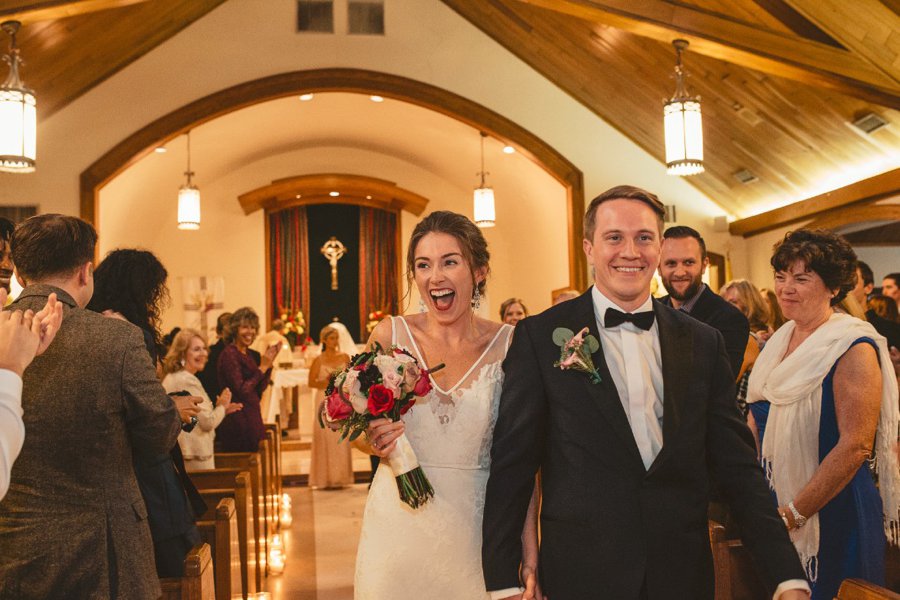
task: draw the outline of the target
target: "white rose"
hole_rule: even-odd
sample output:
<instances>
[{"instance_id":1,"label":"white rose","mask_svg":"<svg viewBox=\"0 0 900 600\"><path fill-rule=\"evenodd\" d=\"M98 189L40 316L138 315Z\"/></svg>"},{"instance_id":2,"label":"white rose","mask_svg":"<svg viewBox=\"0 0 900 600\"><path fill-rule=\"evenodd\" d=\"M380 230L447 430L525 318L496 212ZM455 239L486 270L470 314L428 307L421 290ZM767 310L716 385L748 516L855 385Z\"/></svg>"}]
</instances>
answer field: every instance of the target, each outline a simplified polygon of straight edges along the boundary
<instances>
[{"instance_id":1,"label":"white rose","mask_svg":"<svg viewBox=\"0 0 900 600\"><path fill-rule=\"evenodd\" d=\"M387 355L377 355L374 360L374 364L383 375L389 372L397 372L400 364L393 356Z\"/></svg>"},{"instance_id":2,"label":"white rose","mask_svg":"<svg viewBox=\"0 0 900 600\"><path fill-rule=\"evenodd\" d=\"M356 412L361 414L366 413L368 401L367 397L362 394L361 389L361 384L358 379L359 372L350 368L342 384L342 391L345 397L347 397Z\"/></svg>"}]
</instances>

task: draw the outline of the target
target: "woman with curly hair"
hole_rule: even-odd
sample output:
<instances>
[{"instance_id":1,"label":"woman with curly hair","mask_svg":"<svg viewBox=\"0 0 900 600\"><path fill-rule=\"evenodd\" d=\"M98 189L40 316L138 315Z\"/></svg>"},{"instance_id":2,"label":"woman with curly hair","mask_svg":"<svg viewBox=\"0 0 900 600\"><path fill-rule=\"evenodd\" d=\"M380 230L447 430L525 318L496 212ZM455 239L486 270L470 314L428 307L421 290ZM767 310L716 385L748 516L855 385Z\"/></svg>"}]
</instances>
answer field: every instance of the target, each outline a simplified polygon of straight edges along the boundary
<instances>
[{"instance_id":1,"label":"woman with curly hair","mask_svg":"<svg viewBox=\"0 0 900 600\"><path fill-rule=\"evenodd\" d=\"M230 388L234 401L243 405L242 410L227 415L219 427L217 435L217 443L223 452L256 452L265 436L265 429L261 413L261 396L270 383L273 364L280 347L279 342L270 346L261 355L250 347L256 339L259 329L259 317L251 307L243 307L236 310L231 316L227 337L228 343L219 358L217 368L220 389Z\"/></svg>"},{"instance_id":2,"label":"woman with curly hair","mask_svg":"<svg viewBox=\"0 0 900 600\"><path fill-rule=\"evenodd\" d=\"M868 323L834 309L855 285L857 257L846 240L826 230L800 230L789 233L776 247L771 262L775 272L775 292L788 322L773 334L760 355L751 374L747 399L759 434L762 464L777 499L778 509L812 583L812 599L832 599L844 578L859 578L883 585L886 533L897 527L900 504L900 472L894 448L898 424L897 384L885 339ZM876 453L878 487L866 461Z\"/></svg>"},{"instance_id":3,"label":"woman with curly hair","mask_svg":"<svg viewBox=\"0 0 900 600\"><path fill-rule=\"evenodd\" d=\"M200 539L194 520L206 510L202 498L185 473L184 459L177 443L169 453L152 455L136 454L133 458L135 473L147 510L158 573L160 577L182 577L184 557ZM160 314L168 302L169 296L166 285L167 271L158 259L149 251L133 249L118 249L109 253L94 272L94 292L87 308L111 317L125 320L140 328L151 360L158 367L161 336L160 331ZM184 421L191 422L191 418L200 412L191 395L173 397Z\"/></svg>"},{"instance_id":4,"label":"woman with curly hair","mask_svg":"<svg viewBox=\"0 0 900 600\"><path fill-rule=\"evenodd\" d=\"M87 308L111 316L116 316L137 326L142 330L148 350L156 366L162 348L161 311L169 304L169 293L166 285L167 271L158 259L149 251L133 249L116 249L109 253L94 271L94 292Z\"/></svg>"}]
</instances>

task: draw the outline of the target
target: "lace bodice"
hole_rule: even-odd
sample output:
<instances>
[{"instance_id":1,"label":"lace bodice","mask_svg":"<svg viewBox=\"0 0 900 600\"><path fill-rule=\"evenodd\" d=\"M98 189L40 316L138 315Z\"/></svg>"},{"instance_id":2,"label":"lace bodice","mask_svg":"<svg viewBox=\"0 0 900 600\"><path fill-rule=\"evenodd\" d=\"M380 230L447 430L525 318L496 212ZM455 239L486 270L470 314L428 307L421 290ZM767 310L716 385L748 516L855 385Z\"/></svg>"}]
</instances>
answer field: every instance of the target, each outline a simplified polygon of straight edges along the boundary
<instances>
[{"instance_id":1,"label":"lace bodice","mask_svg":"<svg viewBox=\"0 0 900 600\"><path fill-rule=\"evenodd\" d=\"M406 434L422 467L437 466L467 469L487 469L490 465L490 451L493 429L496 421L503 376L501 365L511 339L513 328L508 325L503 325L481 355L458 382L449 389L442 389L432 380L433 390L416 404L402 419L407 425ZM424 366L422 355L404 317L392 317L392 343L410 350Z\"/></svg>"}]
</instances>

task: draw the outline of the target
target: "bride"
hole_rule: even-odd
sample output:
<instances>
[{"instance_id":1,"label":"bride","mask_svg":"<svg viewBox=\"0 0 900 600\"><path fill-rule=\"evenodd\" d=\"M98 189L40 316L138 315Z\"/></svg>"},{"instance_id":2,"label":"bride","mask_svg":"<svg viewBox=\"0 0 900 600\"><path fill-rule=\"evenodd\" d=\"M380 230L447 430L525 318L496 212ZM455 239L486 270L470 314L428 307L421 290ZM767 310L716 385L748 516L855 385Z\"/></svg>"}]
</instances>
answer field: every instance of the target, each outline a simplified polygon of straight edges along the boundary
<instances>
[{"instance_id":1,"label":"bride","mask_svg":"<svg viewBox=\"0 0 900 600\"><path fill-rule=\"evenodd\" d=\"M476 317L472 308L478 306L489 270L487 244L481 232L466 216L439 210L418 223L411 237L407 259L408 279L414 280L422 300L422 313L385 319L374 329L369 345L376 341L386 348L393 344L409 349L424 368L444 363L445 367L430 377L434 388L395 424L385 420L373 421L367 433L374 454L386 458L404 431L435 491L434 499L414 510L400 500L394 475L384 460L377 469L366 505L356 564L355 600L444 598L456 600L485 600L490 597L485 589L481 563L482 522L485 492L489 472L492 431L496 420L503 375L502 365L514 328ZM536 593L537 539L535 518L529 518L524 533L523 577L528 585L527 596Z\"/></svg>"}]
</instances>

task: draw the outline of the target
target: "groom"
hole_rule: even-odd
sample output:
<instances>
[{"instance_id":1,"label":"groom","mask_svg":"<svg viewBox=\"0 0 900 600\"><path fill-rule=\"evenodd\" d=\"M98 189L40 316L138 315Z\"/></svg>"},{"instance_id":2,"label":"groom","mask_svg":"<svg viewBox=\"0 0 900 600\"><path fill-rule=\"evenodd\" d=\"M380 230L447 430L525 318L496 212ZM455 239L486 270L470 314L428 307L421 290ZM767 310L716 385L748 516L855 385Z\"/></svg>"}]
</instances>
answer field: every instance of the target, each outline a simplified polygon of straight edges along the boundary
<instances>
[{"instance_id":1,"label":"groom","mask_svg":"<svg viewBox=\"0 0 900 600\"><path fill-rule=\"evenodd\" d=\"M707 523L710 476L715 477L744 535L744 540L776 600L809 598L804 573L757 462L753 440L736 406L734 385L722 337L717 331L650 298L650 282L659 262L664 207L654 194L629 186L618 186L593 199L585 216L583 247L594 273L595 285L583 295L519 323L504 363L505 379L495 431L483 524L483 567L487 587L493 598L518 597L522 529L537 470L542 474L540 575L543 591L551 600L713 598L713 573ZM594 384L587 373L554 367L561 355L553 331L560 327L577 332L586 326L601 345L592 356L600 381Z\"/></svg>"}]
</instances>

